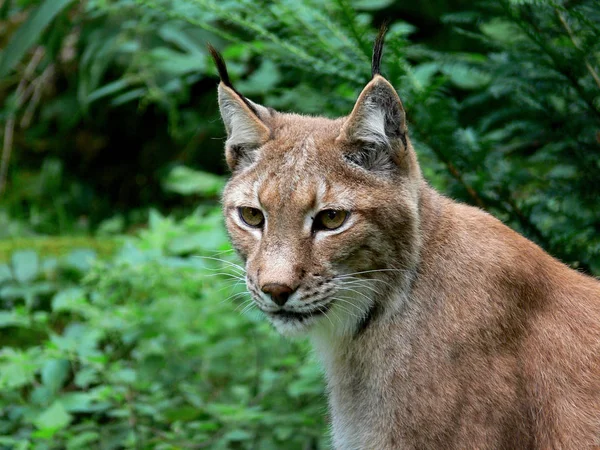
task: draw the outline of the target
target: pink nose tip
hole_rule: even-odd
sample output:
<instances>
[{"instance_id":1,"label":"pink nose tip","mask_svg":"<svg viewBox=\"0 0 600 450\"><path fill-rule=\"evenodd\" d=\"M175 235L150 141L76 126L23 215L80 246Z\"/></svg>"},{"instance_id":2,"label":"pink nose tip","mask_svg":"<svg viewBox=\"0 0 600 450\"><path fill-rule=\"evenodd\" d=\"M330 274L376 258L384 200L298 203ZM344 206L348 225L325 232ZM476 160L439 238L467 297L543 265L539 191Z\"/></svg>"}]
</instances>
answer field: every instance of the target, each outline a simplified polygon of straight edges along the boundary
<instances>
[{"instance_id":1,"label":"pink nose tip","mask_svg":"<svg viewBox=\"0 0 600 450\"><path fill-rule=\"evenodd\" d=\"M263 292L270 295L272 300L279 306L283 306L287 301L289 297L293 292L292 288L286 285L277 283L268 283L261 288Z\"/></svg>"}]
</instances>

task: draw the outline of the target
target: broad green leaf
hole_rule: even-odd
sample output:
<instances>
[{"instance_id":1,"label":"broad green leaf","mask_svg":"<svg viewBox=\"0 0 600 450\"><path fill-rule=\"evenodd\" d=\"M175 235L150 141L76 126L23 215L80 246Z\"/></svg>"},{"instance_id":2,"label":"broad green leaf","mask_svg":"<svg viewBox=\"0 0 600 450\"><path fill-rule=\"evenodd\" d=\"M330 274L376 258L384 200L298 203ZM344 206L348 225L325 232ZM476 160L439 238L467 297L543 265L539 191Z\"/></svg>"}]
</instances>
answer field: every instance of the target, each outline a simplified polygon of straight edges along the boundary
<instances>
[{"instance_id":1,"label":"broad green leaf","mask_svg":"<svg viewBox=\"0 0 600 450\"><path fill-rule=\"evenodd\" d=\"M30 401L33 405L46 407L54 401L56 397L56 392L53 392L49 387L42 385L36 385L33 389L29 397Z\"/></svg>"},{"instance_id":2,"label":"broad green leaf","mask_svg":"<svg viewBox=\"0 0 600 450\"><path fill-rule=\"evenodd\" d=\"M64 262L66 266L83 274L87 272L91 267L93 263L97 258L97 254L95 250L91 249L75 249L66 257Z\"/></svg>"},{"instance_id":3,"label":"broad green leaf","mask_svg":"<svg viewBox=\"0 0 600 450\"><path fill-rule=\"evenodd\" d=\"M76 386L84 389L88 388L92 384L98 383L99 376L97 370L91 367L84 367L76 373L74 382Z\"/></svg>"},{"instance_id":4,"label":"broad green leaf","mask_svg":"<svg viewBox=\"0 0 600 450\"><path fill-rule=\"evenodd\" d=\"M171 23L166 23L157 33L166 41L175 44L189 53L194 53L199 58L206 53L203 45L199 45L200 43L196 41L187 33L181 30L181 28Z\"/></svg>"},{"instance_id":5,"label":"broad green leaf","mask_svg":"<svg viewBox=\"0 0 600 450\"><path fill-rule=\"evenodd\" d=\"M41 371L41 378L44 385L49 388L51 392L56 393L61 389L69 374L70 368L70 362L64 359L53 359L46 362Z\"/></svg>"},{"instance_id":6,"label":"broad green leaf","mask_svg":"<svg viewBox=\"0 0 600 450\"><path fill-rule=\"evenodd\" d=\"M4 264L0 264L0 285L4 282L12 279L12 274L10 268L8 264L2 263Z\"/></svg>"},{"instance_id":7,"label":"broad green leaf","mask_svg":"<svg viewBox=\"0 0 600 450\"><path fill-rule=\"evenodd\" d=\"M132 384L137 380L137 375L135 371L129 368L122 368L109 373L109 378L112 383L121 384L125 384L127 385Z\"/></svg>"},{"instance_id":8,"label":"broad green leaf","mask_svg":"<svg viewBox=\"0 0 600 450\"><path fill-rule=\"evenodd\" d=\"M91 448L98 448L98 445L90 445L95 443L99 440L101 436L99 432L95 431L85 431L74 436L70 437L67 443L67 450L87 450Z\"/></svg>"},{"instance_id":9,"label":"broad green leaf","mask_svg":"<svg viewBox=\"0 0 600 450\"><path fill-rule=\"evenodd\" d=\"M97 329L85 324L75 322L68 325L65 329L63 335L51 335L51 342L60 350L69 353L76 352L79 357L83 359L92 358L98 355L97 346L103 334L104 329Z\"/></svg>"},{"instance_id":10,"label":"broad green leaf","mask_svg":"<svg viewBox=\"0 0 600 450\"><path fill-rule=\"evenodd\" d=\"M97 234L101 236L113 235L117 234L122 233L125 226L125 218L121 215L116 215L102 221L99 225L97 230Z\"/></svg>"},{"instance_id":11,"label":"broad green leaf","mask_svg":"<svg viewBox=\"0 0 600 450\"><path fill-rule=\"evenodd\" d=\"M257 70L252 73L246 80L240 80L237 84L237 88L238 88L247 95L267 93L271 91L279 82L281 78L281 75L276 64L268 59L265 59Z\"/></svg>"},{"instance_id":12,"label":"broad green leaf","mask_svg":"<svg viewBox=\"0 0 600 450\"><path fill-rule=\"evenodd\" d=\"M351 3L354 8L358 10L363 10L367 11L374 10L379 10L391 5L394 3L394 0L352 0Z\"/></svg>"},{"instance_id":13,"label":"broad green leaf","mask_svg":"<svg viewBox=\"0 0 600 450\"><path fill-rule=\"evenodd\" d=\"M422 90L430 84L431 79L435 73L440 69L439 64L435 62L430 62L422 64L415 67L410 73L417 89Z\"/></svg>"},{"instance_id":14,"label":"broad green leaf","mask_svg":"<svg viewBox=\"0 0 600 450\"><path fill-rule=\"evenodd\" d=\"M0 78L4 77L15 67L25 54L38 40L40 36L46 28L59 13L74 0L45 0L38 8L31 13L27 19L14 34L2 54L2 58L0 61Z\"/></svg>"},{"instance_id":15,"label":"broad green leaf","mask_svg":"<svg viewBox=\"0 0 600 450\"><path fill-rule=\"evenodd\" d=\"M0 311L0 328L11 327L26 327L30 325L30 321L28 317L13 310L14 311Z\"/></svg>"},{"instance_id":16,"label":"broad green leaf","mask_svg":"<svg viewBox=\"0 0 600 450\"><path fill-rule=\"evenodd\" d=\"M95 90L89 94L85 100L90 103L91 103L99 99L116 93L126 88L130 85L130 80L123 78L118 80L111 82Z\"/></svg>"},{"instance_id":17,"label":"broad green leaf","mask_svg":"<svg viewBox=\"0 0 600 450\"><path fill-rule=\"evenodd\" d=\"M58 292L52 300L52 307L53 311L84 311L86 306L85 291L80 288L71 288Z\"/></svg>"},{"instance_id":18,"label":"broad green leaf","mask_svg":"<svg viewBox=\"0 0 600 450\"><path fill-rule=\"evenodd\" d=\"M47 409L39 415L34 421L34 425L40 429L55 432L67 426L72 421L72 417L66 410L60 401L56 401Z\"/></svg>"},{"instance_id":19,"label":"broad green leaf","mask_svg":"<svg viewBox=\"0 0 600 450\"><path fill-rule=\"evenodd\" d=\"M167 410L164 413L167 420L171 422L183 420L188 421L192 420L200 416L202 412L199 408L192 406L182 406Z\"/></svg>"},{"instance_id":20,"label":"broad green leaf","mask_svg":"<svg viewBox=\"0 0 600 450\"><path fill-rule=\"evenodd\" d=\"M36 296L41 295L50 294L55 290L55 286L51 283L43 281L22 285L17 285L9 284L1 288L0 289L0 298L5 299L24 299L28 302Z\"/></svg>"},{"instance_id":21,"label":"broad green leaf","mask_svg":"<svg viewBox=\"0 0 600 450\"><path fill-rule=\"evenodd\" d=\"M69 392L61 395L60 400L66 411L73 413L81 412L85 413L96 412L104 410L108 407L110 407L110 403L101 400L98 390L92 390L87 392Z\"/></svg>"},{"instance_id":22,"label":"broad green leaf","mask_svg":"<svg viewBox=\"0 0 600 450\"><path fill-rule=\"evenodd\" d=\"M191 234L176 237L169 243L168 248L169 252L173 254L179 255L197 252L213 252L221 250L228 245L228 237L225 231L222 227Z\"/></svg>"},{"instance_id":23,"label":"broad green leaf","mask_svg":"<svg viewBox=\"0 0 600 450\"><path fill-rule=\"evenodd\" d=\"M135 100L142 98L147 92L147 88L136 88L122 94L118 96L111 100L111 106L118 106L129 102Z\"/></svg>"},{"instance_id":24,"label":"broad green leaf","mask_svg":"<svg viewBox=\"0 0 600 450\"><path fill-rule=\"evenodd\" d=\"M457 86L464 89L475 89L483 87L490 82L491 78L489 75L482 71L460 63L458 64L443 65L441 68L442 72L449 76L450 80Z\"/></svg>"},{"instance_id":25,"label":"broad green leaf","mask_svg":"<svg viewBox=\"0 0 600 450\"><path fill-rule=\"evenodd\" d=\"M516 24L500 18L494 18L488 22L480 25L482 33L494 40L504 43L511 44L523 39L523 35L522 33Z\"/></svg>"},{"instance_id":26,"label":"broad green leaf","mask_svg":"<svg viewBox=\"0 0 600 450\"><path fill-rule=\"evenodd\" d=\"M59 264L58 263L58 259L53 257L43 259L41 266L41 270L43 274L46 279L55 279L58 275Z\"/></svg>"},{"instance_id":27,"label":"broad green leaf","mask_svg":"<svg viewBox=\"0 0 600 450\"><path fill-rule=\"evenodd\" d=\"M163 182L164 189L183 195L189 195L194 194L208 196L215 196L220 192L224 185L224 179L216 175L182 166L178 166L171 170Z\"/></svg>"},{"instance_id":28,"label":"broad green leaf","mask_svg":"<svg viewBox=\"0 0 600 450\"><path fill-rule=\"evenodd\" d=\"M37 277L39 270L39 258L37 253L33 250L21 250L23 251L18 251L13 254L11 259L12 267L15 279L21 283L27 283L32 281Z\"/></svg>"},{"instance_id":29,"label":"broad green leaf","mask_svg":"<svg viewBox=\"0 0 600 450\"><path fill-rule=\"evenodd\" d=\"M17 350L10 348L5 348L0 351L0 389L11 388L15 388L27 385L34 379L35 373L40 363L39 359L39 353L38 349L34 348L27 351Z\"/></svg>"},{"instance_id":30,"label":"broad green leaf","mask_svg":"<svg viewBox=\"0 0 600 450\"><path fill-rule=\"evenodd\" d=\"M388 33L390 35L395 35L406 36L413 33L418 29L414 26L406 22L397 22L390 26Z\"/></svg>"},{"instance_id":31,"label":"broad green leaf","mask_svg":"<svg viewBox=\"0 0 600 450\"><path fill-rule=\"evenodd\" d=\"M151 53L154 67L162 71L175 75L183 75L189 73L193 73L204 72L206 64L205 59L196 54L192 53L187 54L164 47L154 48Z\"/></svg>"},{"instance_id":32,"label":"broad green leaf","mask_svg":"<svg viewBox=\"0 0 600 450\"><path fill-rule=\"evenodd\" d=\"M243 441L247 440L252 439L253 435L247 431L242 429L237 429L229 432L225 434L223 438L228 441Z\"/></svg>"}]
</instances>

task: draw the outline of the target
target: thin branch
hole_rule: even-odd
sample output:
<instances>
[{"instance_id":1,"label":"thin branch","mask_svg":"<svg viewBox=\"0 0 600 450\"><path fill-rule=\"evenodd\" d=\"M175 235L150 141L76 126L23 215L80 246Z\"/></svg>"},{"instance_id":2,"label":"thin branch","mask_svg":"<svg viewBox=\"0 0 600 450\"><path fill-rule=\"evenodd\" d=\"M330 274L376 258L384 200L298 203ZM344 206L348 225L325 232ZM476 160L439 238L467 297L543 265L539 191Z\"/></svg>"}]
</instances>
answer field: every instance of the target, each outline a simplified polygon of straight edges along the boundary
<instances>
[{"instance_id":1,"label":"thin branch","mask_svg":"<svg viewBox=\"0 0 600 450\"><path fill-rule=\"evenodd\" d=\"M600 120L600 111L595 105L593 101L581 85L578 80L570 71L565 69L556 53L548 44L544 39L540 38L543 34L534 23L530 23L524 24L522 18L514 14L510 7L505 1L501 1L500 3L509 19L513 21L534 44L535 44L549 57L553 64L553 69L567 79L580 97L586 104L592 113ZM532 32L530 27L533 27L535 32Z\"/></svg>"},{"instance_id":2,"label":"thin branch","mask_svg":"<svg viewBox=\"0 0 600 450\"><path fill-rule=\"evenodd\" d=\"M486 206L484 202L477 192L475 191L473 187L468 184L464 179L462 175L454 165L449 161L444 161L443 159L444 165L445 163L452 176L460 182L477 205L478 206L483 209L486 209Z\"/></svg>"},{"instance_id":3,"label":"thin branch","mask_svg":"<svg viewBox=\"0 0 600 450\"><path fill-rule=\"evenodd\" d=\"M446 167L451 175L460 183L476 205L482 209L487 210L487 206L481 197L472 186L465 181L463 175L458 169L441 150L430 143L428 139L424 139L421 137L420 141L426 144L433 152L436 156Z\"/></svg>"},{"instance_id":4,"label":"thin branch","mask_svg":"<svg viewBox=\"0 0 600 450\"><path fill-rule=\"evenodd\" d=\"M23 105L27 98L26 91L28 81L31 77L41 61L45 53L44 47L38 47L33 54L31 59L26 68L20 81L16 91L16 102L14 110L8 114L8 118L5 125L4 131L2 157L0 164L0 196L2 196L6 187L8 168L12 152L15 125L16 121L16 111Z\"/></svg>"},{"instance_id":5,"label":"thin branch","mask_svg":"<svg viewBox=\"0 0 600 450\"><path fill-rule=\"evenodd\" d=\"M514 215L523 228L529 231L537 240L538 244L566 264L573 265L573 261L578 263L577 268L588 274L592 274L589 264L581 260L578 256L574 255L560 247L554 246L544 234L519 207L514 200L509 191L504 197L505 202L510 206L510 210L505 210L510 214L511 210Z\"/></svg>"},{"instance_id":6,"label":"thin branch","mask_svg":"<svg viewBox=\"0 0 600 450\"><path fill-rule=\"evenodd\" d=\"M26 128L30 125L33 115L41 97L44 86L52 77L55 69L54 64L50 64L39 77L34 80L31 84L34 87L31 99L26 109L20 122L20 128Z\"/></svg>"},{"instance_id":7,"label":"thin branch","mask_svg":"<svg viewBox=\"0 0 600 450\"><path fill-rule=\"evenodd\" d=\"M491 212L489 206L492 206L508 214L513 218L517 220L522 227L530 233L541 246L558 258L566 262L570 262L577 261L579 264L578 268L588 274L592 273L588 264L577 257L552 244L542 231L533 223L528 215L524 213L514 200L510 192L501 191L495 193L500 201L495 201L488 197L484 200L475 189L466 182L462 174L444 154L441 150L432 145L425 139L421 139L421 142L426 143L436 156L446 167L451 175L460 183L476 205L486 211Z\"/></svg>"},{"instance_id":8,"label":"thin branch","mask_svg":"<svg viewBox=\"0 0 600 450\"><path fill-rule=\"evenodd\" d=\"M0 196L4 193L6 182L8 167L10 160L12 149L14 131L15 123L15 118L14 114L10 114L5 126L4 132L3 147L2 157L0 165Z\"/></svg>"},{"instance_id":9,"label":"thin branch","mask_svg":"<svg viewBox=\"0 0 600 450\"><path fill-rule=\"evenodd\" d=\"M596 83L596 84L600 89L600 77L592 66L589 62L572 30L565 18L562 12L556 9L556 13L561 23L567 32L573 44L582 54L586 67Z\"/></svg>"}]
</instances>

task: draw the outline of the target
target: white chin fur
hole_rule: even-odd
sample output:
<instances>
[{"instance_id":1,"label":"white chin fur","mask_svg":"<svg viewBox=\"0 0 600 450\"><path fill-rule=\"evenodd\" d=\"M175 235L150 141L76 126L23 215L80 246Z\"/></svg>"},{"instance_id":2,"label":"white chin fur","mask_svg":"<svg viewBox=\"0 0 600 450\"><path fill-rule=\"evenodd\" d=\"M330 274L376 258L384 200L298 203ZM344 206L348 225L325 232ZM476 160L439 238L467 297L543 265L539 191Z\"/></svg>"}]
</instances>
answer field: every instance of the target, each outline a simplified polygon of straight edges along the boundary
<instances>
[{"instance_id":1,"label":"white chin fur","mask_svg":"<svg viewBox=\"0 0 600 450\"><path fill-rule=\"evenodd\" d=\"M269 317L269 320L281 335L292 338L305 336L308 332L322 317L318 317L299 320L288 320L275 317Z\"/></svg>"}]
</instances>

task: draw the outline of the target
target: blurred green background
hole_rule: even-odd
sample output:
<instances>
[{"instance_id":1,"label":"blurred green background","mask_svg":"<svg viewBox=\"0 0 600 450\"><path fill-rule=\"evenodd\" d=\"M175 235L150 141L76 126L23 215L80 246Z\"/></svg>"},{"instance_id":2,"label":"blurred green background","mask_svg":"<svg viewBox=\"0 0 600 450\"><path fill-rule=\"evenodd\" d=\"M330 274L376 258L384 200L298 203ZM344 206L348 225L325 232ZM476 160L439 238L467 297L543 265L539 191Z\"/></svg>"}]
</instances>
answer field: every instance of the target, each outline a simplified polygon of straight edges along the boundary
<instances>
[{"instance_id":1,"label":"blurred green background","mask_svg":"<svg viewBox=\"0 0 600 450\"><path fill-rule=\"evenodd\" d=\"M425 0L409 2L388 0L287 0L271 1L221 0L0 0L0 443L0 449L328 449L326 405L321 371L305 342L289 342L277 336L253 310L222 224L217 198L226 178L223 156L224 131L216 105L217 76L205 49L208 41L222 50L237 88L253 100L281 110L331 116L346 115L369 78L371 45L379 24L390 21L382 71L398 90L407 110L411 133L427 180L446 195L485 209L571 266L590 274L600 275L600 4L595 0Z\"/></svg>"}]
</instances>

